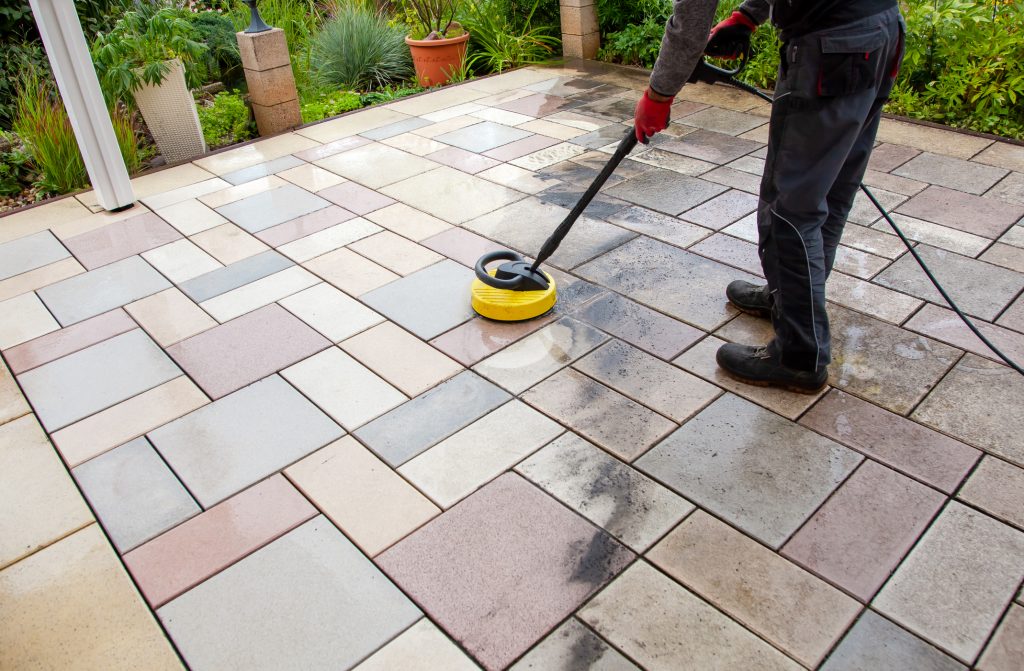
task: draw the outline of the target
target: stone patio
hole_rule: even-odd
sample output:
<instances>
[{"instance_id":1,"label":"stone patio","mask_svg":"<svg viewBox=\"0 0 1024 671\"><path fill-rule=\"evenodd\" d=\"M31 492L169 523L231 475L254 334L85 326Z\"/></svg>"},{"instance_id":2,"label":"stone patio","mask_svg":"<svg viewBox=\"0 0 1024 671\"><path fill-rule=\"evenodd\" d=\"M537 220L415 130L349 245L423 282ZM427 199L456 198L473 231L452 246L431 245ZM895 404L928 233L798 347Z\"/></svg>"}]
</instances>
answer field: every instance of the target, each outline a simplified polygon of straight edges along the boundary
<instances>
[{"instance_id":1,"label":"stone patio","mask_svg":"<svg viewBox=\"0 0 1024 671\"><path fill-rule=\"evenodd\" d=\"M626 132L643 73L581 61L562 67L524 69L373 108L137 178L138 207L118 214L102 213L89 193L0 218L0 604L0 668L167 669L635 669L1020 670L1024 661L1024 379L996 361L944 306L869 202L858 199L829 283L835 354L828 391L808 397L738 384L718 372L713 353L723 341L762 343L771 326L734 310L723 297L729 279L759 277L754 212L767 135L767 106L726 87L686 86L669 129L628 159L552 260L561 299L552 313L529 323L501 324L475 318L469 306L470 267L484 251L507 247L534 254ZM886 119L866 179L982 330L1019 361L1024 357L1024 147Z\"/></svg>"}]
</instances>

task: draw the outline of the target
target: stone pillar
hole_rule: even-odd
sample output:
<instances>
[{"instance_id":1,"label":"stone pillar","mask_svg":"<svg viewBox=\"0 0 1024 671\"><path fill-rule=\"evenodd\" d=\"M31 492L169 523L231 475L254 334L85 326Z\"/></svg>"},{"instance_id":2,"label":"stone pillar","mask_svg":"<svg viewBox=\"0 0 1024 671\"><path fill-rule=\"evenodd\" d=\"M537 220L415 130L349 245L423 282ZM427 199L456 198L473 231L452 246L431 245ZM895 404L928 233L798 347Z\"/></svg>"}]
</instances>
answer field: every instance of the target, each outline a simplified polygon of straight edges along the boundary
<instances>
[{"instance_id":1,"label":"stone pillar","mask_svg":"<svg viewBox=\"0 0 1024 671\"><path fill-rule=\"evenodd\" d=\"M237 39L255 119L261 136L273 135L294 128L302 123L297 90L294 80L284 31L278 27L267 31L256 33L237 32Z\"/></svg>"},{"instance_id":2,"label":"stone pillar","mask_svg":"<svg viewBox=\"0 0 1024 671\"><path fill-rule=\"evenodd\" d=\"M560 0L560 9L563 53L565 57L591 59L596 58L600 43L600 35L595 0Z\"/></svg>"}]
</instances>

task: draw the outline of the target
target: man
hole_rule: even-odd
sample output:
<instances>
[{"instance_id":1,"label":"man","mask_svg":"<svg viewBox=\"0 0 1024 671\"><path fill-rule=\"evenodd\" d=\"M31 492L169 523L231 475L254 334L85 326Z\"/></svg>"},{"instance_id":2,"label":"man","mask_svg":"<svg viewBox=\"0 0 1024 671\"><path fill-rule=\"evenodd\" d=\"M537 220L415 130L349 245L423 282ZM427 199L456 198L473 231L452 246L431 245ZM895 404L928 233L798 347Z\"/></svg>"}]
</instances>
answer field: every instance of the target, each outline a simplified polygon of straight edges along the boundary
<instances>
[{"instance_id":1,"label":"man","mask_svg":"<svg viewBox=\"0 0 1024 671\"><path fill-rule=\"evenodd\" d=\"M728 374L750 384L778 386L811 394L825 386L831 348L825 300L825 282L831 270L842 231L870 155L884 102L889 94L902 57L904 25L895 0L747 0L730 17L710 30L718 0L676 0L649 86L636 107L636 134L642 142L668 125L672 101L704 54L731 57L748 48L752 32L769 17L780 30L783 46L769 129L769 140L757 214L760 256L767 286L734 281L726 289L727 298L741 311L772 320L776 337L764 347L725 344L717 353L717 362Z\"/></svg>"}]
</instances>

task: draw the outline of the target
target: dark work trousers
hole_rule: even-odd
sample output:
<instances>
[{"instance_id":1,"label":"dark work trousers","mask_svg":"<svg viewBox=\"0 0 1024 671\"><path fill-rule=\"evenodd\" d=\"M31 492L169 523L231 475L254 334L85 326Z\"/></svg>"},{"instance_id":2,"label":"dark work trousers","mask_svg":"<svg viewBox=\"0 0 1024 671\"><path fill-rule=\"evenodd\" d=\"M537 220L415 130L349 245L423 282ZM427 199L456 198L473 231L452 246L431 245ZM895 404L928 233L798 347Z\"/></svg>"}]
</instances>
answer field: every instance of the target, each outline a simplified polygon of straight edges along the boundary
<instances>
[{"instance_id":1,"label":"dark work trousers","mask_svg":"<svg viewBox=\"0 0 1024 671\"><path fill-rule=\"evenodd\" d=\"M831 362L829 325L824 291L846 220L867 165L880 119L881 109L888 96L902 55L904 23L896 7L892 9L842 26L801 36L786 42L771 114L769 139L758 213L759 253L772 300L772 319L775 332L774 348L781 352L782 364L801 370L814 370Z\"/></svg>"}]
</instances>

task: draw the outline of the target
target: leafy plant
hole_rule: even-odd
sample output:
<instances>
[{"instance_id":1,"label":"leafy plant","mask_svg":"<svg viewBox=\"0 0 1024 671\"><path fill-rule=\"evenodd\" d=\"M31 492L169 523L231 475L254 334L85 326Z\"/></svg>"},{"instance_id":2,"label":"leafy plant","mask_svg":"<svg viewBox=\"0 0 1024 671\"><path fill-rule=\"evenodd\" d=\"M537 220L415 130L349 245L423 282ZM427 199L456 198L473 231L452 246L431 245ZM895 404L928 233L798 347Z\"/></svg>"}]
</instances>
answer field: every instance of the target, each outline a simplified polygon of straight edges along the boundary
<instances>
[{"instance_id":1,"label":"leafy plant","mask_svg":"<svg viewBox=\"0 0 1024 671\"><path fill-rule=\"evenodd\" d=\"M653 67L659 53L662 35L664 31L664 22L656 18L647 18L638 24L628 24L620 30L607 35L603 46L598 53L598 58L602 60L619 62L629 65L636 65L648 68Z\"/></svg>"},{"instance_id":2,"label":"leafy plant","mask_svg":"<svg viewBox=\"0 0 1024 671\"><path fill-rule=\"evenodd\" d=\"M362 105L359 94L351 91L341 91L319 90L311 94L307 93L301 104L301 111L303 122L308 123L341 114L361 107Z\"/></svg>"},{"instance_id":3,"label":"leafy plant","mask_svg":"<svg viewBox=\"0 0 1024 671\"><path fill-rule=\"evenodd\" d=\"M463 0L407 0L408 6L412 9L415 19L414 29L412 35L414 39L436 40L456 37L463 34L464 30L456 18Z\"/></svg>"},{"instance_id":4,"label":"leafy plant","mask_svg":"<svg viewBox=\"0 0 1024 671\"><path fill-rule=\"evenodd\" d=\"M303 52L314 37L326 17L321 4L316 0L259 0L258 7L261 16L268 25L283 30L291 52L295 54ZM250 8L239 0L234 0L230 16L236 31L243 31L250 23Z\"/></svg>"},{"instance_id":5,"label":"leafy plant","mask_svg":"<svg viewBox=\"0 0 1024 671\"><path fill-rule=\"evenodd\" d=\"M540 0L535 0L525 20L525 27L517 29L510 23L508 18L495 11L489 1L484 0L469 4L465 21L470 33L473 52L468 61L470 66L490 72L498 72L526 64L542 62L554 56L561 40L553 34L554 28L546 26L532 26L532 19Z\"/></svg>"},{"instance_id":6,"label":"leafy plant","mask_svg":"<svg viewBox=\"0 0 1024 671\"><path fill-rule=\"evenodd\" d=\"M359 90L382 87L404 81L413 75L410 52L404 42L404 32L400 27L390 26L382 14L350 5L340 9L325 25L312 44L310 59L318 84L338 89Z\"/></svg>"},{"instance_id":7,"label":"leafy plant","mask_svg":"<svg viewBox=\"0 0 1024 671\"><path fill-rule=\"evenodd\" d=\"M425 89L418 87L389 86L379 90L360 94L360 100L362 107L389 102L398 99L424 91Z\"/></svg>"},{"instance_id":8,"label":"leafy plant","mask_svg":"<svg viewBox=\"0 0 1024 671\"><path fill-rule=\"evenodd\" d=\"M21 74L30 70L39 73L40 77L50 78L49 63L43 50L37 41L32 43L8 43L0 52L0 128L10 129L14 119L17 94L17 82Z\"/></svg>"},{"instance_id":9,"label":"leafy plant","mask_svg":"<svg viewBox=\"0 0 1024 671\"><path fill-rule=\"evenodd\" d=\"M110 112L111 120L114 132L117 139L126 168L129 174L134 174L141 168L142 160L134 114L124 106L117 106Z\"/></svg>"},{"instance_id":10,"label":"leafy plant","mask_svg":"<svg viewBox=\"0 0 1024 671\"><path fill-rule=\"evenodd\" d=\"M0 196L7 197L18 195L30 184L32 175L29 156L24 149L17 137L10 134L0 133L0 139L8 145L8 149L0 153Z\"/></svg>"},{"instance_id":11,"label":"leafy plant","mask_svg":"<svg viewBox=\"0 0 1024 671\"><path fill-rule=\"evenodd\" d=\"M240 75L241 61L234 26L228 17L211 10L192 14L190 18L195 35L195 40L206 45L207 49L202 60L205 67L205 77L206 81L225 80L236 78Z\"/></svg>"},{"instance_id":12,"label":"leafy plant","mask_svg":"<svg viewBox=\"0 0 1024 671\"><path fill-rule=\"evenodd\" d=\"M254 126L250 111L241 94L237 92L223 92L216 95L210 105L200 105L197 110L206 143L211 148L220 147L249 139L254 136Z\"/></svg>"},{"instance_id":13,"label":"leafy plant","mask_svg":"<svg viewBox=\"0 0 1024 671\"><path fill-rule=\"evenodd\" d=\"M660 21L663 29L666 21L672 14L673 7L672 0L596 0L596 6L601 32L607 35L624 30L628 26L642 24L650 20Z\"/></svg>"},{"instance_id":14,"label":"leafy plant","mask_svg":"<svg viewBox=\"0 0 1024 671\"><path fill-rule=\"evenodd\" d=\"M195 65L208 49L197 41L186 11L170 7L157 7L140 3L137 10L126 12L110 32L99 34L93 44L92 53L97 72L109 99L127 102L133 100L133 94L144 84L159 85L169 72L168 60L177 58L184 64L189 85L193 87L201 85L200 70Z\"/></svg>"}]
</instances>

